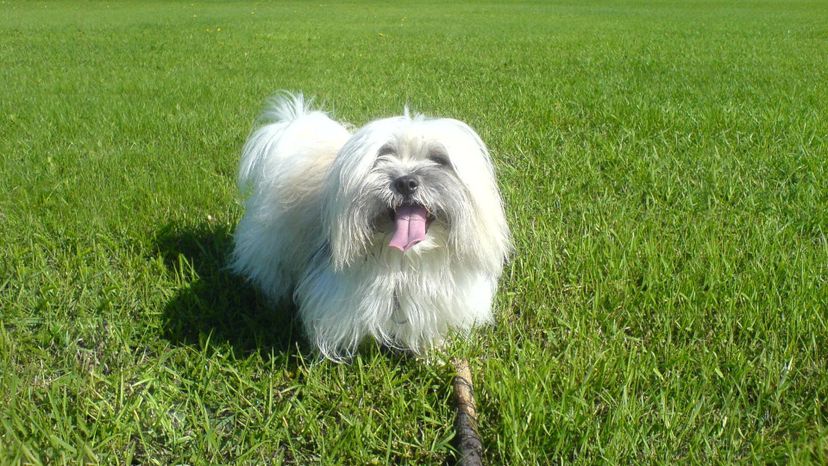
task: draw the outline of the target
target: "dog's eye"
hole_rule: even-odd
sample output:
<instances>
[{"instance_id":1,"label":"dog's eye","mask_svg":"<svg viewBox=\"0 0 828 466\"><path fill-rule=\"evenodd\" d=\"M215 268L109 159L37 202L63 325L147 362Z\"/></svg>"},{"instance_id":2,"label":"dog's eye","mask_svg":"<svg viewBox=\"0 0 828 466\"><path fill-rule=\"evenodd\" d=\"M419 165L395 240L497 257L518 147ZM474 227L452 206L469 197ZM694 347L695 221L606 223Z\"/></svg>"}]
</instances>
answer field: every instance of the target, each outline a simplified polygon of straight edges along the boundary
<instances>
[{"instance_id":1,"label":"dog's eye","mask_svg":"<svg viewBox=\"0 0 828 466\"><path fill-rule=\"evenodd\" d=\"M441 166L445 166L447 167L451 165L448 157L449 156L442 152L432 152L429 156L429 160Z\"/></svg>"},{"instance_id":2,"label":"dog's eye","mask_svg":"<svg viewBox=\"0 0 828 466\"><path fill-rule=\"evenodd\" d=\"M394 147L389 144L386 144L381 147L378 152L377 157L381 157L387 155L394 155L396 152L394 148Z\"/></svg>"}]
</instances>

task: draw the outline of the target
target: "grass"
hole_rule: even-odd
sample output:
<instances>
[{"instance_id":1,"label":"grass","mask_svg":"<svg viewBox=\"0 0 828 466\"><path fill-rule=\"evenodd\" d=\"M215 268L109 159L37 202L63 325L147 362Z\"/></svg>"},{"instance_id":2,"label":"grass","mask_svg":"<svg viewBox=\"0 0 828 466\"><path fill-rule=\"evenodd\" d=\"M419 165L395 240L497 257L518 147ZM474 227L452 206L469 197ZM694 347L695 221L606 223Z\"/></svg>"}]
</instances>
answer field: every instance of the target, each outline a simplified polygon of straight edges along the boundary
<instances>
[{"instance_id":1,"label":"grass","mask_svg":"<svg viewBox=\"0 0 828 466\"><path fill-rule=\"evenodd\" d=\"M481 133L495 159L518 251L507 268L497 302L498 323L446 348L447 355L469 356L476 381L482 437L490 464L609 463L823 463L828 461L828 140L828 6L822 2L625 2L411 4L407 6L346 4L3 2L0 32L0 306L0 463L206 464L211 463L439 464L453 457L449 369L387 352L368 344L349 366L320 362L309 353L289 312L271 310L257 293L223 268L240 212L233 184L239 150L264 99L276 89L303 90L355 125L400 112L405 103L425 113L463 118Z\"/></svg>"}]
</instances>

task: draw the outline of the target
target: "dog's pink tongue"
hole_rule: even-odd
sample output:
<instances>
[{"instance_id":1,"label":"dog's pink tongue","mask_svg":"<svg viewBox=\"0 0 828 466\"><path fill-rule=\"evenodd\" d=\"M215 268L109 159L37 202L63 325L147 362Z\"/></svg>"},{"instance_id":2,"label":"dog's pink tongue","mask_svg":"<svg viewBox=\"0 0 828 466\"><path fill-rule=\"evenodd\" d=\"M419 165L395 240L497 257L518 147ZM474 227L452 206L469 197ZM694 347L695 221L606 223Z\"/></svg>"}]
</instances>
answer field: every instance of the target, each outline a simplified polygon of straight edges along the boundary
<instances>
[{"instance_id":1,"label":"dog's pink tongue","mask_svg":"<svg viewBox=\"0 0 828 466\"><path fill-rule=\"evenodd\" d=\"M406 206L397 209L395 219L395 231L389 245L404 252L425 239L426 229L426 220L427 212L424 207Z\"/></svg>"}]
</instances>

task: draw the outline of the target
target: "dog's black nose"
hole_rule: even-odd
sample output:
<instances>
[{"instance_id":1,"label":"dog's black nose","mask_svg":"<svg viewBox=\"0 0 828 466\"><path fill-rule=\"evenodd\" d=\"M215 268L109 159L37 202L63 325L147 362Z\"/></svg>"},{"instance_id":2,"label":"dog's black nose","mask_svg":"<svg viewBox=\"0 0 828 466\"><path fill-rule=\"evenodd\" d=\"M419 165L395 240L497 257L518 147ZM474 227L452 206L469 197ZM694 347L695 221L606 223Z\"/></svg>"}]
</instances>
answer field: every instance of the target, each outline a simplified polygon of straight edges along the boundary
<instances>
[{"instance_id":1,"label":"dog's black nose","mask_svg":"<svg viewBox=\"0 0 828 466\"><path fill-rule=\"evenodd\" d=\"M394 187L398 192L404 196L410 196L418 189L419 183L416 178L410 175L405 175L395 179L393 183Z\"/></svg>"}]
</instances>

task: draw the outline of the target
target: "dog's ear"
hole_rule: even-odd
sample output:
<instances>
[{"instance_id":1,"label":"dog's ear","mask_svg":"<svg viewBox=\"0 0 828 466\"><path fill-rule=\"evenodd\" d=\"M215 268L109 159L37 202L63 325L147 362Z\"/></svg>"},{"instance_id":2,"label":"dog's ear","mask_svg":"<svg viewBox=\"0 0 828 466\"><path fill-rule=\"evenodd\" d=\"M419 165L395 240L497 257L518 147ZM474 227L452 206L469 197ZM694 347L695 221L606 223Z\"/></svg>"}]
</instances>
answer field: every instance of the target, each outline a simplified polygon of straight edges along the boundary
<instances>
[{"instance_id":1,"label":"dog's ear","mask_svg":"<svg viewBox=\"0 0 828 466\"><path fill-rule=\"evenodd\" d=\"M367 251L370 237L370 226L363 215L354 212L353 205L345 206L335 198L332 202L326 202L324 206L323 218L324 226L323 230L326 234L329 247L331 264L335 271L341 271L352 264Z\"/></svg>"},{"instance_id":2,"label":"dog's ear","mask_svg":"<svg viewBox=\"0 0 828 466\"><path fill-rule=\"evenodd\" d=\"M359 202L364 188L363 184L376 158L376 154L385 141L370 131L370 125L356 133L340 150L330 169L322 196L322 215L323 231L330 246L331 263L336 271L342 270L351 264L367 250L372 235L371 220L363 211L366 207Z\"/></svg>"},{"instance_id":3,"label":"dog's ear","mask_svg":"<svg viewBox=\"0 0 828 466\"><path fill-rule=\"evenodd\" d=\"M478 246L470 254L475 255L488 270L498 273L512 251L512 242L495 174L495 170L488 149L477 133L465 123L455 119L433 120L437 127L437 132L442 133L441 140L446 146L451 156L457 175L467 192L473 205L471 212L471 224L466 226L470 231L457 232L461 235L474 235ZM462 248L466 241L458 241L457 247Z\"/></svg>"}]
</instances>

